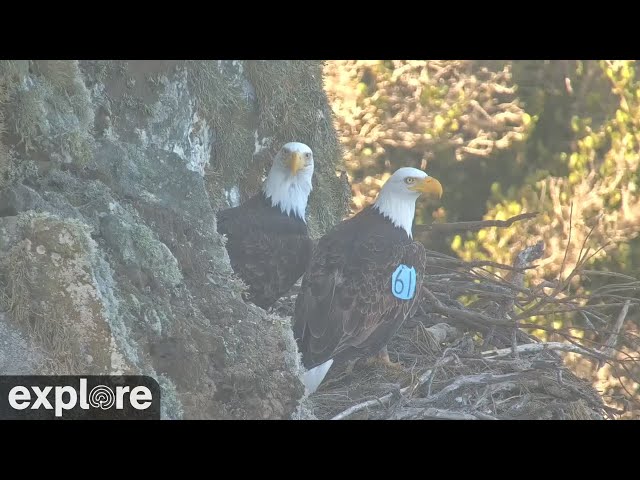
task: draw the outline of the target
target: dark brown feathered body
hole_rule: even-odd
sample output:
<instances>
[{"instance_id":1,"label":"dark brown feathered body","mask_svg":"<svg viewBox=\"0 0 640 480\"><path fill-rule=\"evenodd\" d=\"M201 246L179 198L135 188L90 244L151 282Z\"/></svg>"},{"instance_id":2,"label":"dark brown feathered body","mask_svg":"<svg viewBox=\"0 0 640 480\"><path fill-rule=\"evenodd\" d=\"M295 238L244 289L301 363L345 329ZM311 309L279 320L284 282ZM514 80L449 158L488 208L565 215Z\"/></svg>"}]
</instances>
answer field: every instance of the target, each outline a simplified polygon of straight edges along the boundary
<instances>
[{"instance_id":1,"label":"dark brown feathered body","mask_svg":"<svg viewBox=\"0 0 640 480\"><path fill-rule=\"evenodd\" d=\"M280 209L273 207L263 194L259 193L242 205L219 212L217 216L218 232L227 236L226 246L233 270L248 286L248 300L265 309L271 306L292 287L303 274L311 256L312 242L309 237L306 223L296 216L282 213Z\"/></svg>"},{"instance_id":2,"label":"dark brown feathered body","mask_svg":"<svg viewBox=\"0 0 640 480\"><path fill-rule=\"evenodd\" d=\"M304 366L309 369L322 363L331 358L338 362L377 354L383 348L409 315L414 313L420 300L426 257L422 244L412 241L404 230L396 227L372 207L368 207L352 218L339 224L319 241L302 282L302 288L297 298L294 320L294 334L303 357ZM416 274L415 294L408 300L397 298L392 292L392 276L400 264L415 268Z\"/></svg>"}]
</instances>

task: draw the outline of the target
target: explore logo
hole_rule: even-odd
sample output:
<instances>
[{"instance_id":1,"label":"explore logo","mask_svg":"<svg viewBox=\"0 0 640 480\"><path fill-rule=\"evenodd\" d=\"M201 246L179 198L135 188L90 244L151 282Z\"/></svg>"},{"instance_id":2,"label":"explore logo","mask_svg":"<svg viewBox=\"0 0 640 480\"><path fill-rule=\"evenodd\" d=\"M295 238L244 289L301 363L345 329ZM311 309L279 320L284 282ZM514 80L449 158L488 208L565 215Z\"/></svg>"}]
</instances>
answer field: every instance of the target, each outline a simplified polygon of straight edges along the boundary
<instances>
[{"instance_id":1,"label":"explore logo","mask_svg":"<svg viewBox=\"0 0 640 480\"><path fill-rule=\"evenodd\" d=\"M0 420L35 420L58 419L95 420L160 420L160 389L158 384L153 378L146 376L0 376Z\"/></svg>"}]
</instances>

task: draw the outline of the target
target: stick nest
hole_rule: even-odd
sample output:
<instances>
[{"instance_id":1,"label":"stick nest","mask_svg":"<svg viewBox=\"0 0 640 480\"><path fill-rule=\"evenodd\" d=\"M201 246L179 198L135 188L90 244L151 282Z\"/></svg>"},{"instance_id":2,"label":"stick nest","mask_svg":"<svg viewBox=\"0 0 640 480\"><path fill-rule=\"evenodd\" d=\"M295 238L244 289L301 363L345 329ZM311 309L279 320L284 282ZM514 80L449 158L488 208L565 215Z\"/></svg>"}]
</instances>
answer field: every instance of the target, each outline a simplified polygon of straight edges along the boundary
<instances>
[{"instance_id":1,"label":"stick nest","mask_svg":"<svg viewBox=\"0 0 640 480\"><path fill-rule=\"evenodd\" d=\"M428 273L422 303L417 314L406 321L387 346L391 360L402 365L401 369L359 361L346 365L334 365L318 390L305 401L318 419L612 419L638 408L637 395L621 386L626 393L624 400L606 402L589 380L578 377L566 362L566 354L587 358L597 363L597 370L608 364L617 375L640 383L635 372L638 368L638 337L623 327L630 311L637 310L640 281L608 272L612 280L605 287L586 293L575 287L576 279L602 274L584 268L595 253L584 249L576 266L567 276L535 285L525 283L525 271L544 255L544 243L538 242L516 253L512 266L488 262L468 262L430 251ZM282 298L274 308L282 316L292 316L298 289L297 285L289 296ZM470 224L447 224L433 227L446 232L487 227L481 221ZM544 340L530 333L535 330L547 333ZM561 329L551 327L558 318L564 319ZM509 220L509 224L533 216L529 214Z\"/></svg>"}]
</instances>

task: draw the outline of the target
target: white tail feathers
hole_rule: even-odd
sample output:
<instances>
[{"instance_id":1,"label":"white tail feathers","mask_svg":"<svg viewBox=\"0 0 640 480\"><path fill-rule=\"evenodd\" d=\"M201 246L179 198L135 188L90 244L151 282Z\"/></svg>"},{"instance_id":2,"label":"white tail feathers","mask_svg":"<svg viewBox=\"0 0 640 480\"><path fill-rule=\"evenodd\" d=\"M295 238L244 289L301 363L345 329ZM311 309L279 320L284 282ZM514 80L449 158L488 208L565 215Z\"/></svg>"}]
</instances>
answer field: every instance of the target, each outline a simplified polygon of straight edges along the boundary
<instances>
[{"instance_id":1,"label":"white tail feathers","mask_svg":"<svg viewBox=\"0 0 640 480\"><path fill-rule=\"evenodd\" d=\"M328 371L333 363L333 359L329 359L329 360L309 370L304 374L303 379L304 384L306 392L304 393L307 395L314 393L322 382Z\"/></svg>"}]
</instances>

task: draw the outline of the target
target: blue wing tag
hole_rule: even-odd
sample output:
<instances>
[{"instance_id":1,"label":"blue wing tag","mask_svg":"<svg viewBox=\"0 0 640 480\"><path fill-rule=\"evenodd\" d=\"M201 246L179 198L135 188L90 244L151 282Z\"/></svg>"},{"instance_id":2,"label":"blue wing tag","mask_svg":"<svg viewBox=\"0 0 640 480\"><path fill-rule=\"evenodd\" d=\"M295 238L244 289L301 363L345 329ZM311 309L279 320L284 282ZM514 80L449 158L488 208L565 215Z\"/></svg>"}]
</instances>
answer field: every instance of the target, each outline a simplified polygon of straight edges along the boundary
<instances>
[{"instance_id":1,"label":"blue wing tag","mask_svg":"<svg viewBox=\"0 0 640 480\"><path fill-rule=\"evenodd\" d=\"M416 272L414 267L409 267L401 263L396 269L392 275L392 284L391 286L393 295L397 298L404 300L408 300L414 297L416 285Z\"/></svg>"}]
</instances>

